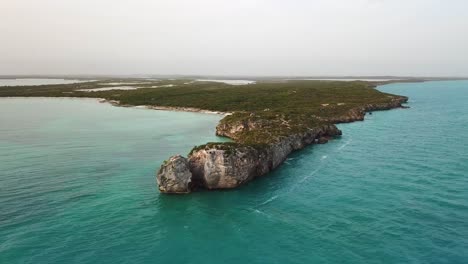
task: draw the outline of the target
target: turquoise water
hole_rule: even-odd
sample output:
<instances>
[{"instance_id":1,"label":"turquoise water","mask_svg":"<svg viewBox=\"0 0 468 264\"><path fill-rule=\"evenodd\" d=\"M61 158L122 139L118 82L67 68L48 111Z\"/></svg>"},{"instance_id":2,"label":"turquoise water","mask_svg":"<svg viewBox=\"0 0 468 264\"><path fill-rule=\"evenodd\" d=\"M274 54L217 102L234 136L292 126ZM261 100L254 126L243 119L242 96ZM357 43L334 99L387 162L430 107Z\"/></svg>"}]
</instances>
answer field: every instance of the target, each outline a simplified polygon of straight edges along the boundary
<instances>
[{"instance_id":1,"label":"turquoise water","mask_svg":"<svg viewBox=\"0 0 468 264\"><path fill-rule=\"evenodd\" d=\"M188 195L176 196L159 194L155 185L154 169L171 154L186 153L194 144L215 140L214 127L220 117L215 115L167 112L113 107L90 100L50 99L0 99L0 263L468 263L468 81L396 84L382 86L380 90L409 96L411 108L372 113L366 121L340 125L344 133L342 138L295 153L275 172L237 190L195 193Z\"/></svg>"}]
</instances>

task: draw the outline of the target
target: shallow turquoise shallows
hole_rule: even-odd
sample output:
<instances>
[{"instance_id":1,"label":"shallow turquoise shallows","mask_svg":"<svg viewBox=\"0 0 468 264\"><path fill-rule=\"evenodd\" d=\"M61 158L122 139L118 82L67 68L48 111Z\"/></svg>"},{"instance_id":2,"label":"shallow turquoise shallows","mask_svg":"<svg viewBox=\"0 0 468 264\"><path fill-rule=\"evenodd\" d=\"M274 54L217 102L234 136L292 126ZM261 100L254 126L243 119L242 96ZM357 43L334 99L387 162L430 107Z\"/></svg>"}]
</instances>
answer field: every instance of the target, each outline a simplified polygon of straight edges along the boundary
<instances>
[{"instance_id":1,"label":"shallow turquoise shallows","mask_svg":"<svg viewBox=\"0 0 468 264\"><path fill-rule=\"evenodd\" d=\"M156 188L155 169L172 154L186 154L193 145L221 139L214 137L215 125L221 117L216 115L159 111L114 107L91 100L55 99L0 99L0 263L279 263L468 263L468 81L437 82L393 84L379 87L383 91L410 96L410 108L379 112L368 115L366 121L340 125L344 136L325 145L317 145L295 153L275 172L236 190L193 193L189 195L161 195Z\"/></svg>"}]
</instances>

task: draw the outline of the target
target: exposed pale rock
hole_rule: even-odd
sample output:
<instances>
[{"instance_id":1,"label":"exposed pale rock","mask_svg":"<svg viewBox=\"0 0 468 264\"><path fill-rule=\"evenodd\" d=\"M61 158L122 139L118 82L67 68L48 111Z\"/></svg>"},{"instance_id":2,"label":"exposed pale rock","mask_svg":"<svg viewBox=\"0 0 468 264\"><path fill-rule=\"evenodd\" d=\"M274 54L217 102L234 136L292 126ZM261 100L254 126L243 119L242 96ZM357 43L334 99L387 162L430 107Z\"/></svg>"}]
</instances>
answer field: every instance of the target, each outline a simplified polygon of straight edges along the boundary
<instances>
[{"instance_id":1,"label":"exposed pale rock","mask_svg":"<svg viewBox=\"0 0 468 264\"><path fill-rule=\"evenodd\" d=\"M264 175L276 168L284 161L291 152L301 149L308 145L321 142L326 138L341 135L341 131L334 125L325 125L320 127L308 130L308 132L296 134L283 138L277 142L263 147L255 147L243 145L233 146L229 148L222 144L213 144L190 154L188 161L184 157L178 156L173 157L166 163L162 165L158 173L158 183L161 191L167 193L178 193L189 192L192 186L208 189L226 189L235 188L256 178Z\"/></svg>"},{"instance_id":2,"label":"exposed pale rock","mask_svg":"<svg viewBox=\"0 0 468 264\"><path fill-rule=\"evenodd\" d=\"M193 187L209 189L224 189L235 188L255 178L266 174L280 165L292 151L301 149L311 144L323 144L333 137L341 135L341 131L332 123L339 123L363 120L366 111L374 111L402 107L402 103L406 102L407 97L395 97L390 103L370 104L364 107L351 109L345 115L329 119L316 118L331 123L308 129L304 132L291 134L266 145L258 146L245 145L207 144L204 148L196 150L189 155L188 159L177 155L161 166L157 176L159 188L163 193L189 193ZM271 125L265 120L242 120L235 122L219 123L215 134L236 140L239 134L252 130L265 129Z\"/></svg>"},{"instance_id":3,"label":"exposed pale rock","mask_svg":"<svg viewBox=\"0 0 468 264\"><path fill-rule=\"evenodd\" d=\"M255 149L250 147L241 147L231 150L218 149L215 145L214 147L200 150L192 154L189 158L189 163L193 176L193 180L198 185L208 189L220 189L233 188L239 186L255 177L257 175L256 171L259 155L258 157L259 152Z\"/></svg>"},{"instance_id":4,"label":"exposed pale rock","mask_svg":"<svg viewBox=\"0 0 468 264\"><path fill-rule=\"evenodd\" d=\"M162 165L157 174L157 181L160 191L164 193L187 193L191 191L191 181L192 175L189 169L189 164L187 159L179 155L172 157Z\"/></svg>"}]
</instances>

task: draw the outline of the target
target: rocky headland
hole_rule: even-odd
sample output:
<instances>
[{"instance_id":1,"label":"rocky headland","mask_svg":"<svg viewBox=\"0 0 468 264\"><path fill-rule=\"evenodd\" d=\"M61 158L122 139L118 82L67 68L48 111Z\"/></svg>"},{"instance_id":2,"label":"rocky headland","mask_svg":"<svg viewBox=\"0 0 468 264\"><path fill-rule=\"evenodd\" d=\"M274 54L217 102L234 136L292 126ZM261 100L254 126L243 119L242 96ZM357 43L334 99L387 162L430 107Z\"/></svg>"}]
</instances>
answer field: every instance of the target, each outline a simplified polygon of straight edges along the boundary
<instances>
[{"instance_id":1,"label":"rocky headland","mask_svg":"<svg viewBox=\"0 0 468 264\"><path fill-rule=\"evenodd\" d=\"M396 96L387 102L366 104L362 106L349 109L345 114L329 117L310 115L307 123L300 119L288 118L277 114L273 119L269 116L265 117L254 113L236 113L232 116L226 116L216 128L217 135L224 136L233 139L233 143L210 143L194 148L186 158L179 155L172 157L162 165L157 174L157 181L160 191L164 193L187 193L200 189L232 189L244 184L273 170L284 162L289 154L312 144L322 144L335 137L339 136L343 133L334 125L338 123L344 123L364 120L366 112L405 107L401 105L407 101L406 97Z\"/></svg>"},{"instance_id":2,"label":"rocky headland","mask_svg":"<svg viewBox=\"0 0 468 264\"><path fill-rule=\"evenodd\" d=\"M159 110L184 111L225 114L216 129L216 134L230 138L233 142L209 143L193 148L187 157L173 156L163 163L157 174L157 183L160 191L164 193L185 193L201 189L225 189L234 188L266 174L280 165L290 153L312 144L322 144L342 133L334 124L364 120L366 112L402 107L407 98L402 96L385 93L374 88L380 83L361 81L281 80L262 80L244 85L234 85L213 81L196 81L182 78L178 79L143 80L137 79L112 79L81 83L51 85L3 87L0 91L0 97L53 97L96 98L102 102L107 102L117 106L147 108ZM131 89L122 89L121 85L131 86Z\"/></svg>"}]
</instances>

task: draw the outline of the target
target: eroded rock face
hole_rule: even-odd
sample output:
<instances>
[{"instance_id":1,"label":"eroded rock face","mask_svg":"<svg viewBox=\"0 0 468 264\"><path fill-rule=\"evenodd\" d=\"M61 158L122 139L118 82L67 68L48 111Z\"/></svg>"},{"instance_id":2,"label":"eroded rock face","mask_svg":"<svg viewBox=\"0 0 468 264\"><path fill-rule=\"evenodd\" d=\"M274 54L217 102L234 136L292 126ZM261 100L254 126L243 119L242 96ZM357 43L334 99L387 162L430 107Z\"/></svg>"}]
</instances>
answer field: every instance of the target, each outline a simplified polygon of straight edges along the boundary
<instances>
[{"instance_id":1,"label":"eroded rock face","mask_svg":"<svg viewBox=\"0 0 468 264\"><path fill-rule=\"evenodd\" d=\"M157 176L157 182L162 193L189 193L193 187L208 189L224 189L235 188L256 178L266 174L282 164L291 152L301 149L311 144L324 144L331 138L341 135L341 131L333 124L326 124L304 130L305 132L297 133L282 137L272 143L260 146L255 146L240 144L231 147L226 145L214 143L191 153L188 159L180 156L174 156L166 163L161 166ZM363 107L350 109L345 115L329 119L318 119L332 123L339 123L363 120L366 111L382 110L400 107L408 99L405 97L395 97L389 103L375 104L370 104ZM224 136L236 140L239 134L250 130L267 129L272 126L265 120L242 120L237 122L223 123L217 126L217 135Z\"/></svg>"},{"instance_id":2,"label":"eroded rock face","mask_svg":"<svg viewBox=\"0 0 468 264\"><path fill-rule=\"evenodd\" d=\"M338 123L348 123L358 121L363 121L365 116L366 112L373 111L387 110L395 108L409 108L402 105L402 104L407 102L408 98L403 96L399 96L395 97L389 102L377 104L368 104L363 107L354 108L349 110L345 115L330 118L326 118L316 117L320 120L328 122L337 124Z\"/></svg>"},{"instance_id":3,"label":"eroded rock face","mask_svg":"<svg viewBox=\"0 0 468 264\"><path fill-rule=\"evenodd\" d=\"M161 192L170 193L180 193L189 192L192 186L207 189L226 189L235 188L248 182L257 177L263 176L277 167L284 161L291 152L301 149L311 144L322 143L325 138L330 138L336 136L341 135L341 131L334 125L325 125L317 128L311 129L307 132L293 135L284 138L273 144L262 147L256 147L241 145L227 149L221 144L212 146L193 152L188 159L180 156L173 157L166 163L162 165L158 173L158 182Z\"/></svg>"},{"instance_id":4,"label":"eroded rock face","mask_svg":"<svg viewBox=\"0 0 468 264\"><path fill-rule=\"evenodd\" d=\"M215 147L212 148L200 150L192 154L189 158L189 162L193 177L193 181L197 183L197 185L208 189L224 189L235 188L252 179L257 175L256 168L259 161L259 151L250 147L241 147L231 150L218 149Z\"/></svg>"},{"instance_id":5,"label":"eroded rock face","mask_svg":"<svg viewBox=\"0 0 468 264\"><path fill-rule=\"evenodd\" d=\"M157 174L157 181L160 191L164 193L189 193L191 190L191 184L192 174L189 168L189 163L187 159L179 155L172 157L162 165Z\"/></svg>"}]
</instances>

